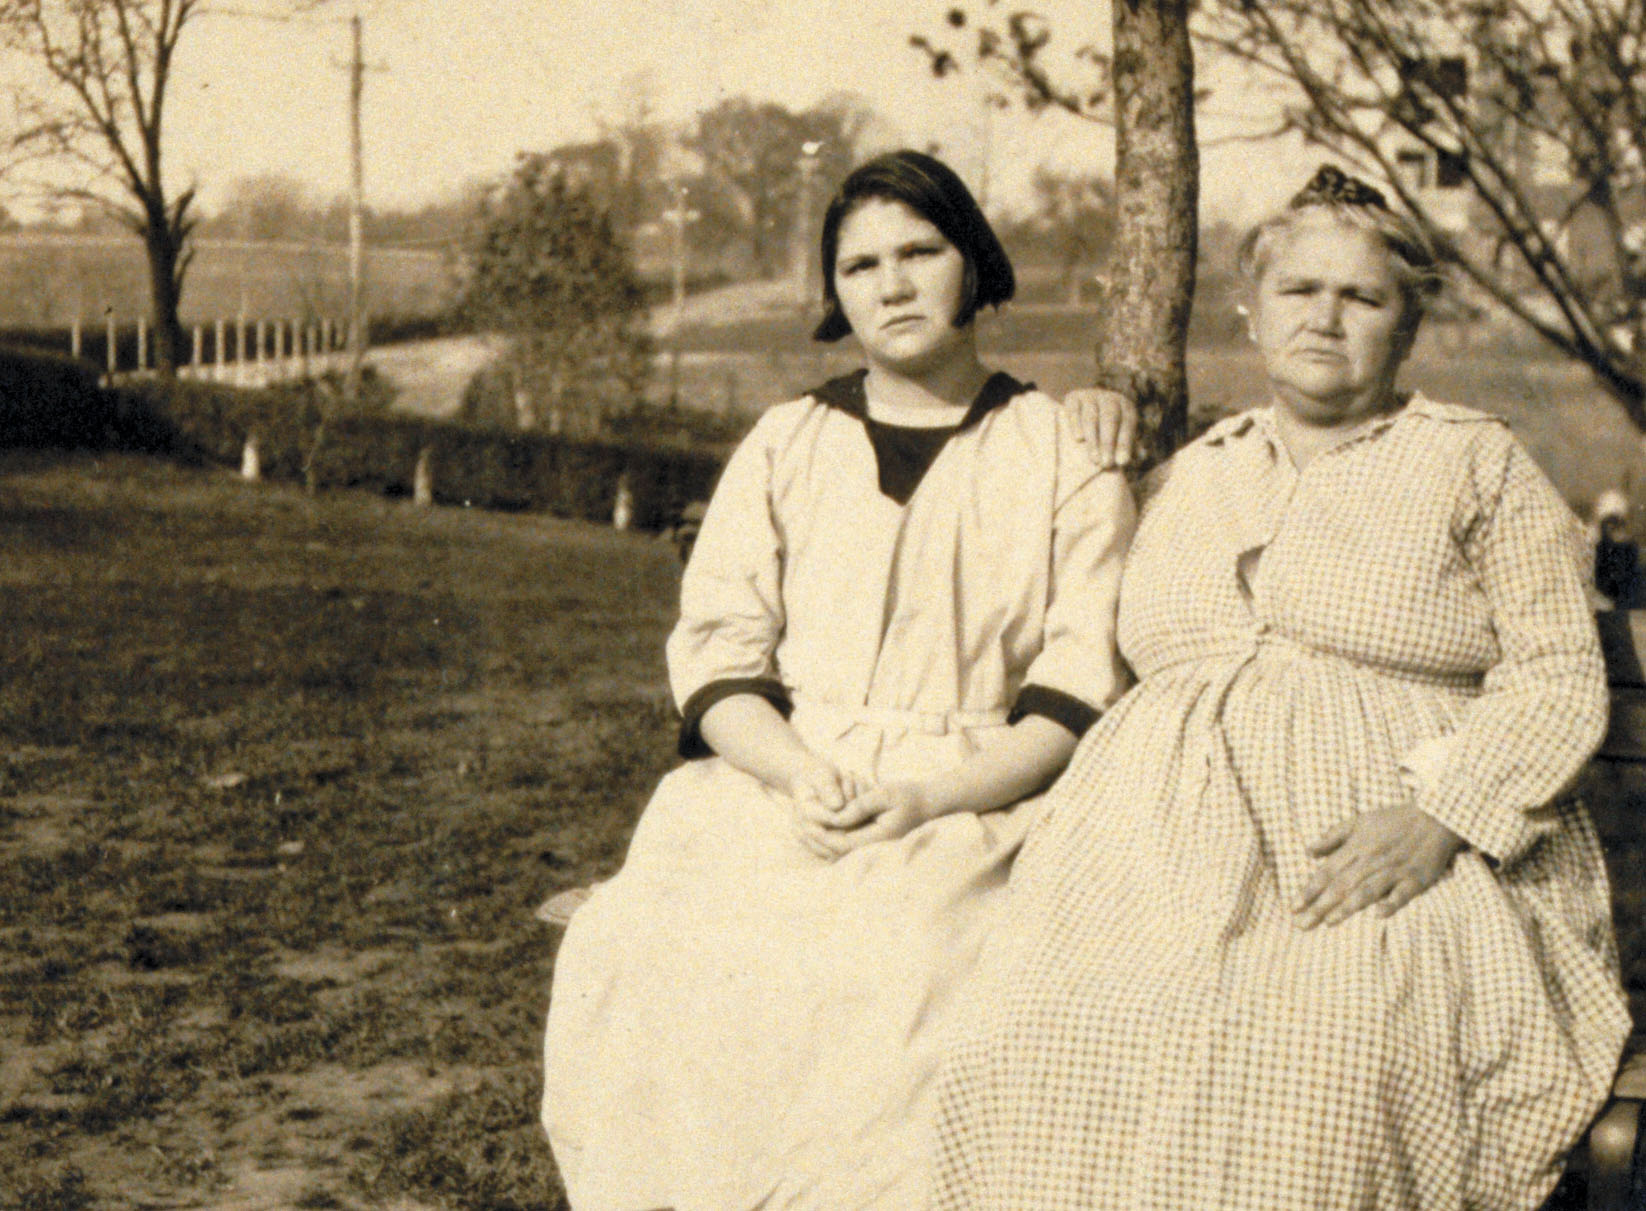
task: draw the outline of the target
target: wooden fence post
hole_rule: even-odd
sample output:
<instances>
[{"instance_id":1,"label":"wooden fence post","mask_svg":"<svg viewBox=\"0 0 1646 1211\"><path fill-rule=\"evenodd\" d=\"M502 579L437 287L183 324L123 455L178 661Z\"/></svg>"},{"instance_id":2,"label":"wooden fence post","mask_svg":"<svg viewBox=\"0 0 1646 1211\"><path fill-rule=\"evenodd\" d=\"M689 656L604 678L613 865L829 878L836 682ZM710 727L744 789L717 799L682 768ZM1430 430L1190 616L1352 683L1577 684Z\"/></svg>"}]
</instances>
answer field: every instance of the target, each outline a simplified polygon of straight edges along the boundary
<instances>
[{"instance_id":1,"label":"wooden fence post","mask_svg":"<svg viewBox=\"0 0 1646 1211\"><path fill-rule=\"evenodd\" d=\"M626 531L632 526L634 511L634 498L628 472L624 471L619 476L616 489L612 523L615 530Z\"/></svg>"},{"instance_id":2,"label":"wooden fence post","mask_svg":"<svg viewBox=\"0 0 1646 1211\"><path fill-rule=\"evenodd\" d=\"M112 378L116 371L117 365L116 334L116 324L112 308L106 310L106 365L108 375Z\"/></svg>"},{"instance_id":3,"label":"wooden fence post","mask_svg":"<svg viewBox=\"0 0 1646 1211\"><path fill-rule=\"evenodd\" d=\"M83 345L82 322L77 313L71 324L71 357L77 360L82 357Z\"/></svg>"},{"instance_id":4,"label":"wooden fence post","mask_svg":"<svg viewBox=\"0 0 1646 1211\"><path fill-rule=\"evenodd\" d=\"M219 317L215 320L214 331L214 338L215 344L213 361L216 368L211 376L213 381L222 381L226 372L226 342L225 335L226 325L223 317Z\"/></svg>"},{"instance_id":5,"label":"wooden fence post","mask_svg":"<svg viewBox=\"0 0 1646 1211\"><path fill-rule=\"evenodd\" d=\"M243 446L241 469L241 478L247 481L254 482L261 480L260 451L256 433L248 433Z\"/></svg>"},{"instance_id":6,"label":"wooden fence post","mask_svg":"<svg viewBox=\"0 0 1646 1211\"><path fill-rule=\"evenodd\" d=\"M424 445L419 450L414 469L413 482L413 503L418 506L428 507L433 505L432 464L432 451L430 446Z\"/></svg>"},{"instance_id":7,"label":"wooden fence post","mask_svg":"<svg viewBox=\"0 0 1646 1211\"><path fill-rule=\"evenodd\" d=\"M191 366L199 367L203 360L203 327L197 323L192 327L192 347Z\"/></svg>"},{"instance_id":8,"label":"wooden fence post","mask_svg":"<svg viewBox=\"0 0 1646 1211\"><path fill-rule=\"evenodd\" d=\"M735 416L739 409L739 378L736 370L728 366L724 371L723 386L720 415L725 416Z\"/></svg>"},{"instance_id":9,"label":"wooden fence post","mask_svg":"<svg viewBox=\"0 0 1646 1211\"><path fill-rule=\"evenodd\" d=\"M142 373L147 367L148 330L146 317L140 314L137 319L136 338L136 371Z\"/></svg>"}]
</instances>

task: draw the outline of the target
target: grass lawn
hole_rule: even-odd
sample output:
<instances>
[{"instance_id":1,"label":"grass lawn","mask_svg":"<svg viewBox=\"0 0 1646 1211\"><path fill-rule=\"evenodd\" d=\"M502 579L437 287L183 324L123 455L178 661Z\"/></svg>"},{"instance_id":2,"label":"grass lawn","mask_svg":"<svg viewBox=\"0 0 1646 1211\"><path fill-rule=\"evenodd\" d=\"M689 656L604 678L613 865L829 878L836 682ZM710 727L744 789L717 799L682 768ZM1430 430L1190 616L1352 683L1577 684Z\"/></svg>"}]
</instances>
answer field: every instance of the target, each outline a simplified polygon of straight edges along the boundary
<instances>
[{"instance_id":1,"label":"grass lawn","mask_svg":"<svg viewBox=\"0 0 1646 1211\"><path fill-rule=\"evenodd\" d=\"M11 638L0 650L0 1175L0 1211L76 1211L80 1208L423 1208L524 1211L562 1206L551 1159L536 1124L539 1043L554 940L529 914L544 896L614 869L638 807L672 759L673 727L660 653L675 601L675 556L661 540L538 517L418 508L350 492L309 500L296 491L125 457L0 455L0 610ZM1631 810L1609 819L1630 978L1646 985L1640 829Z\"/></svg>"},{"instance_id":2,"label":"grass lawn","mask_svg":"<svg viewBox=\"0 0 1646 1211\"><path fill-rule=\"evenodd\" d=\"M675 556L663 541L543 518L415 508L355 493L323 497L127 458L5 456L0 465L0 606L11 638L0 651L0 1192L4 1211L211 1206L554 1208L559 1187L534 1118L539 1049L553 938L529 913L546 894L613 869L648 788L671 762L672 724L660 648L675 605Z\"/></svg>"}]
</instances>

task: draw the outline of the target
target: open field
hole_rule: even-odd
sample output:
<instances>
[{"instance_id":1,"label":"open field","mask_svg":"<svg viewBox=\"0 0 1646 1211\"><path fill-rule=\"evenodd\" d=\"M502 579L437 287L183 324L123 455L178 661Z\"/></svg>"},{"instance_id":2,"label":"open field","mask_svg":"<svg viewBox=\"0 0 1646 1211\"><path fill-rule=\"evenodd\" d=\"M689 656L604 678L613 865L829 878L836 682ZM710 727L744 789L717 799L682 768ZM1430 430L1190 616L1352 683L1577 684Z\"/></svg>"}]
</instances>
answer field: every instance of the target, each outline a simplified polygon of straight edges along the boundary
<instances>
[{"instance_id":1,"label":"open field","mask_svg":"<svg viewBox=\"0 0 1646 1211\"><path fill-rule=\"evenodd\" d=\"M1460 351L1432 342L1421 345L1404 372L1404 385L1444 401L1469 405L1504 416L1574 507L1585 511L1600 491L1610 487L1630 487L1638 509L1646 508L1646 446L1619 406L1598 387L1586 371L1569 362L1538 356L1535 348L1519 354L1498 350ZM700 332L689 335L678 359L665 352L656 361L651 395L661 400L676 394L684 404L751 418L772 402L792 398L828 377L859 365L849 341L838 347L816 346L798 332L762 351ZM1245 344L1190 347L1188 358L1191 404L1198 414L1219 415L1263 402L1266 385L1255 349ZM1061 347L1041 347L1009 329L984 329L984 360L1057 396L1094 381L1095 360L1073 333ZM1090 325L1090 317L1067 312L1063 323Z\"/></svg>"},{"instance_id":2,"label":"open field","mask_svg":"<svg viewBox=\"0 0 1646 1211\"><path fill-rule=\"evenodd\" d=\"M1555 356L1525 330L1500 323L1469 328L1437 323L1426 328L1404 373L1403 385L1442 400L1474 406L1505 416L1573 505L1583 510L1605 487L1634 486L1638 505L1646 508L1646 448L1620 408L1580 366ZM861 363L850 339L830 347L809 339L817 311L797 307L787 283L740 283L688 297L677 330L661 310L654 334L658 349L650 395L659 400L677 396L683 404L752 417L765 407ZM979 341L986 361L1057 395L1094 380L1095 309L1015 302L979 316ZM1197 413L1220 414L1262 402L1265 386L1257 351L1246 341L1229 299L1209 298L1197 303L1197 335L1188 353L1191 406Z\"/></svg>"},{"instance_id":3,"label":"open field","mask_svg":"<svg viewBox=\"0 0 1646 1211\"><path fill-rule=\"evenodd\" d=\"M673 751L659 649L674 606L675 559L665 542L541 518L416 508L354 493L321 498L126 458L49 460L8 455L0 466L0 598L9 624L0 689L0 1127L0 1207L6 1211L154 1207L554 1208L558 1189L534 1119L537 1055L553 942L529 912L547 894L613 868L637 809Z\"/></svg>"},{"instance_id":4,"label":"open field","mask_svg":"<svg viewBox=\"0 0 1646 1211\"><path fill-rule=\"evenodd\" d=\"M0 279L8 284L0 300L0 328L68 326L78 316L87 325L101 325L107 308L125 325L150 311L147 270L142 244L133 237L57 235L32 231L0 236ZM213 323L217 319L343 316L347 308L347 252L339 246L201 240L186 278L181 317L185 325ZM409 316L436 314L448 309L455 290L453 257L442 250L375 248L367 252L368 304L377 315Z\"/></svg>"},{"instance_id":5,"label":"open field","mask_svg":"<svg viewBox=\"0 0 1646 1211\"><path fill-rule=\"evenodd\" d=\"M549 1211L563 1204L535 1119L539 1039L552 962L553 938L529 914L544 895L614 870L638 808L672 757L673 728L659 651L674 608L675 558L663 541L539 517L418 508L352 492L320 497L122 456L0 457L0 602L11 634L0 663L0 1092L0 1211L335 1208ZM1635 801L1607 830L1631 983L1646 988L1646 847Z\"/></svg>"}]
</instances>

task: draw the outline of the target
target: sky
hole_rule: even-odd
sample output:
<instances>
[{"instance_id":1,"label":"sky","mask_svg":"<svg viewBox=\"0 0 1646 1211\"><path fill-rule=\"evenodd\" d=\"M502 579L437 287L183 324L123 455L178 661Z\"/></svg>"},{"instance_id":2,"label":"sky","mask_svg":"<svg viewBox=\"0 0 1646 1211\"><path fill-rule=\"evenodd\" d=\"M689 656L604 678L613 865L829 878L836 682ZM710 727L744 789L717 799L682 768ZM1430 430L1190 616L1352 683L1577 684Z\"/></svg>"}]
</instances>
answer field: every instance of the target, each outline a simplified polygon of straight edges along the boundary
<instances>
[{"instance_id":1,"label":"sky","mask_svg":"<svg viewBox=\"0 0 1646 1211\"><path fill-rule=\"evenodd\" d=\"M986 188L991 209L1023 208L1037 162L1072 171L1106 171L1113 159L1110 130L1060 114L986 113L978 78L935 80L909 34L943 35L950 0L359 0L365 35L364 145L367 201L377 209L408 207L453 196L468 182L505 175L517 153L590 138L645 98L664 121L681 122L733 95L776 100L797 111L839 92L855 92L884 119L873 138L884 146L935 144L975 189ZM172 188L195 183L207 210L221 203L234 179L269 173L292 177L325 198L345 192L348 184L347 61L352 0L335 0L305 18L278 23L253 15L279 8L279 0L226 0L184 33L167 116L167 174ZM1317 159L1290 147L1264 149L1208 145L1203 154L1203 211L1212 216L1250 219L1283 201ZM1106 36L1107 8L1087 0L1039 0L1057 33L1054 47ZM1221 113L1239 115L1239 92L1219 95Z\"/></svg>"}]
</instances>

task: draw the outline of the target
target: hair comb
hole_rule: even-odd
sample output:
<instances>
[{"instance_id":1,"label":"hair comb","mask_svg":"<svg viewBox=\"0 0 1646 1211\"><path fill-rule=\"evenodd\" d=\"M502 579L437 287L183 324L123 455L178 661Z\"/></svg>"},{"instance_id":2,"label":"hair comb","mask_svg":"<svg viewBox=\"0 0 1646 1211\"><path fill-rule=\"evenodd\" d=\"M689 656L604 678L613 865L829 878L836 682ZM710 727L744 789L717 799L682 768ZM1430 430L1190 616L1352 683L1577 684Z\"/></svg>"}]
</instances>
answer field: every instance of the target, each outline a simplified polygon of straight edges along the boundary
<instances>
[{"instance_id":1,"label":"hair comb","mask_svg":"<svg viewBox=\"0 0 1646 1211\"><path fill-rule=\"evenodd\" d=\"M1288 209L1299 209L1314 205L1340 205L1361 206L1384 210L1389 208L1383 193L1372 185L1345 173L1333 165L1321 165L1312 179L1289 201Z\"/></svg>"}]
</instances>

